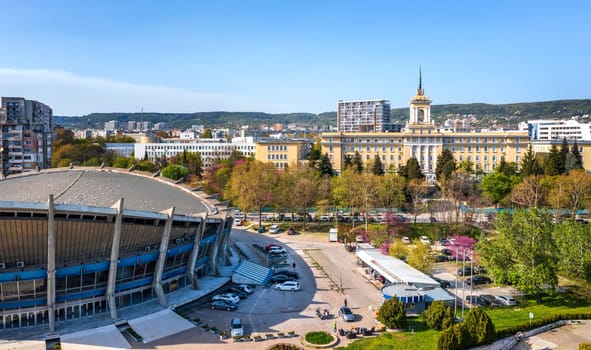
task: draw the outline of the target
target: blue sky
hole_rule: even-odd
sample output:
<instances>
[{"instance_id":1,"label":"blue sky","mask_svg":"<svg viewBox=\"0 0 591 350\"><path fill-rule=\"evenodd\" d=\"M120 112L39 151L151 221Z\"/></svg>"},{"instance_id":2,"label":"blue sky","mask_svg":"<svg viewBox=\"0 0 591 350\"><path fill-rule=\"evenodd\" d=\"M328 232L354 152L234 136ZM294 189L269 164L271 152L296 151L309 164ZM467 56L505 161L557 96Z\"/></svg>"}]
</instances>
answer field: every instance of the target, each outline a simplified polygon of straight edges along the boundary
<instances>
[{"instance_id":1,"label":"blue sky","mask_svg":"<svg viewBox=\"0 0 591 350\"><path fill-rule=\"evenodd\" d=\"M393 108L407 106L417 87L418 69L422 67L424 88L435 104L452 103L506 103L591 97L591 29L589 25L590 1L321 1L185 1L91 0L53 1L2 0L1 5L2 31L0 49L0 96L21 96L51 105L56 115L79 115L98 112L194 112L203 111L322 112L335 110L338 99L389 99Z\"/></svg>"}]
</instances>

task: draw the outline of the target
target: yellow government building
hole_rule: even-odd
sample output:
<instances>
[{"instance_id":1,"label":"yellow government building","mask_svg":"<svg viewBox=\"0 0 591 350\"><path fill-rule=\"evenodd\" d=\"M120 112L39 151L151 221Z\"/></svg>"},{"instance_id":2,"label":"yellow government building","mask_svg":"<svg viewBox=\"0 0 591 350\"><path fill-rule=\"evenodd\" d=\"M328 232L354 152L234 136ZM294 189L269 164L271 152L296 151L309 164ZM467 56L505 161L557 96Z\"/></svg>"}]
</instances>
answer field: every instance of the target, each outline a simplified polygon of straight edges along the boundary
<instances>
[{"instance_id":1,"label":"yellow government building","mask_svg":"<svg viewBox=\"0 0 591 350\"><path fill-rule=\"evenodd\" d=\"M526 153L529 142L528 132L515 130L503 131L458 132L451 130L439 128L431 119L431 100L425 94L420 80L416 95L410 100L410 118L404 127L398 131L344 132L337 128L337 132L323 133L321 137L322 154L328 154L334 169L338 174L342 173L344 160L347 155L353 156L357 151L361 156L365 165L377 155L381 160L386 171L397 171L400 166L404 166L411 157L416 158L421 167L423 174L430 180L435 180L436 159L445 149L449 149L458 163L469 159L474 165L474 169L491 173L504 157L506 162L515 162L520 165L522 157Z\"/></svg>"}]
</instances>

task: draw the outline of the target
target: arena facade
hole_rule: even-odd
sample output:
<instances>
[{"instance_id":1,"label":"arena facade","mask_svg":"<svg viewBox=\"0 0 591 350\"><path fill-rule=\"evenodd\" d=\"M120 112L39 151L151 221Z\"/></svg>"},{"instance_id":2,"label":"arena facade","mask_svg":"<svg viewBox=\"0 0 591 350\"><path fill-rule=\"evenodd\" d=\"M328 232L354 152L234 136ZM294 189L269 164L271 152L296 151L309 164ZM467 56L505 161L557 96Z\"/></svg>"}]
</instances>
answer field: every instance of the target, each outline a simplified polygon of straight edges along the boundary
<instances>
[{"instance_id":1,"label":"arena facade","mask_svg":"<svg viewBox=\"0 0 591 350\"><path fill-rule=\"evenodd\" d=\"M108 312L113 320L117 319L117 310L157 298L161 305L166 306L166 294L184 288L199 289L199 278L210 275L218 276L228 253L228 240L232 223L232 209L216 199L157 177L113 170L80 168L76 169L56 169L6 178L0 181L0 329L7 329L46 325L52 333L64 321Z\"/></svg>"}]
</instances>

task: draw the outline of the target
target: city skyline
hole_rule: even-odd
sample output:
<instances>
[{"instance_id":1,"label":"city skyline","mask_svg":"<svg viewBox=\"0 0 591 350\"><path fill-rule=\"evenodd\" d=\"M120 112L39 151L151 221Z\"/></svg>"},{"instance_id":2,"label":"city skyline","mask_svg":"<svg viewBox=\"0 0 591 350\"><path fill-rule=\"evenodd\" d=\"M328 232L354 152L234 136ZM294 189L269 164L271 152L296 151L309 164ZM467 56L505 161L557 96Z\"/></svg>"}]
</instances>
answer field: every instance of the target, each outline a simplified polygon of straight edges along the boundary
<instances>
[{"instance_id":1,"label":"city skyline","mask_svg":"<svg viewBox=\"0 0 591 350\"><path fill-rule=\"evenodd\" d=\"M0 94L42 101L52 107L55 115L82 115L94 112L162 112L247 111L278 113L335 111L338 100L389 99L393 108L406 107L412 92L417 87L419 66L423 69L423 85L427 95L436 96L432 104L459 103L506 103L589 98L591 89L586 83L591 77L587 62L591 59L585 15L591 6L583 1L549 2L422 2L418 4L380 2L252 2L226 1L217 3L178 1L160 3L99 1L75 2L10 1L3 4L6 29L0 62Z\"/></svg>"}]
</instances>

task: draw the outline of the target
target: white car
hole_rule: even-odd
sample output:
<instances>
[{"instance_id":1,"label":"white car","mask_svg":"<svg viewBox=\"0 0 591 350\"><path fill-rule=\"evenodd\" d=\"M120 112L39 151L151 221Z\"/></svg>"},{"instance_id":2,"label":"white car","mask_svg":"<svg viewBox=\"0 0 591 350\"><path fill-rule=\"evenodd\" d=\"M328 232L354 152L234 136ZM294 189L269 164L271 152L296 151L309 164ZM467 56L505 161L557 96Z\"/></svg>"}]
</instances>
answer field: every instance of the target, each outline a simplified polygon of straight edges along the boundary
<instances>
[{"instance_id":1,"label":"white car","mask_svg":"<svg viewBox=\"0 0 591 350\"><path fill-rule=\"evenodd\" d=\"M272 247L272 248L268 250L268 254L285 254L287 253L285 249L278 247Z\"/></svg>"},{"instance_id":2,"label":"white car","mask_svg":"<svg viewBox=\"0 0 591 350\"><path fill-rule=\"evenodd\" d=\"M274 224L273 226L272 224L269 230L269 233L274 234L275 234L280 232L279 225Z\"/></svg>"},{"instance_id":3,"label":"white car","mask_svg":"<svg viewBox=\"0 0 591 350\"><path fill-rule=\"evenodd\" d=\"M410 244L411 242L411 240L407 237L405 236L401 238L401 240L403 243Z\"/></svg>"},{"instance_id":4,"label":"white car","mask_svg":"<svg viewBox=\"0 0 591 350\"><path fill-rule=\"evenodd\" d=\"M274 289L278 291L299 291L300 287L299 282L295 281L287 281L285 282L280 284L274 285Z\"/></svg>"},{"instance_id":5,"label":"white car","mask_svg":"<svg viewBox=\"0 0 591 350\"><path fill-rule=\"evenodd\" d=\"M253 292L253 288L247 285L243 284L242 285L238 285L237 288L248 294L252 294Z\"/></svg>"},{"instance_id":6,"label":"white car","mask_svg":"<svg viewBox=\"0 0 591 350\"><path fill-rule=\"evenodd\" d=\"M231 322L231 336L234 337L240 337L244 335L244 328L242 322L240 318L233 318Z\"/></svg>"},{"instance_id":7,"label":"white car","mask_svg":"<svg viewBox=\"0 0 591 350\"><path fill-rule=\"evenodd\" d=\"M238 304L240 300L240 298L236 295L232 293L222 293L224 294L219 294L212 297L212 300L223 300L234 304Z\"/></svg>"},{"instance_id":8,"label":"white car","mask_svg":"<svg viewBox=\"0 0 591 350\"><path fill-rule=\"evenodd\" d=\"M498 300L498 301L504 305L512 306L516 306L517 304L516 300L513 297L505 295L498 295L494 297Z\"/></svg>"},{"instance_id":9,"label":"white car","mask_svg":"<svg viewBox=\"0 0 591 350\"><path fill-rule=\"evenodd\" d=\"M428 237L426 236L420 236L420 242L425 243L423 244L428 244L430 245L431 243Z\"/></svg>"},{"instance_id":10,"label":"white car","mask_svg":"<svg viewBox=\"0 0 591 350\"><path fill-rule=\"evenodd\" d=\"M242 226L242 219L236 218L233 223L236 226Z\"/></svg>"}]
</instances>

